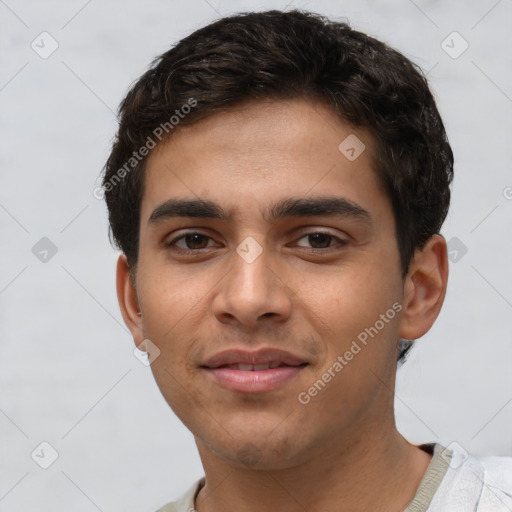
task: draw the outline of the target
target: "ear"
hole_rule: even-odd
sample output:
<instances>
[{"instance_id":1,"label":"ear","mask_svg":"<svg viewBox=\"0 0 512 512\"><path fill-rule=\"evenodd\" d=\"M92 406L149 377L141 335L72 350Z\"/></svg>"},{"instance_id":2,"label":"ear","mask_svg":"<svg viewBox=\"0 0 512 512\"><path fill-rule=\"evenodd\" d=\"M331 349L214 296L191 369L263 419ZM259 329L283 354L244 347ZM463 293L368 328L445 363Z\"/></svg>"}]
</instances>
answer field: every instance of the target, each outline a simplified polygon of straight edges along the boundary
<instances>
[{"instance_id":1,"label":"ear","mask_svg":"<svg viewBox=\"0 0 512 512\"><path fill-rule=\"evenodd\" d=\"M422 250L416 250L407 275L405 279L404 288L403 311L399 326L399 337L410 340L414 340L424 335L431 327L438 316L442 306L446 292L448 276L447 244L443 236L435 234L431 237Z\"/></svg>"},{"instance_id":2,"label":"ear","mask_svg":"<svg viewBox=\"0 0 512 512\"><path fill-rule=\"evenodd\" d=\"M129 267L126 256L123 254L119 256L117 263L116 284L117 296L121 312L125 323L132 335L136 346L138 346L143 342L144 338L142 326L142 319L138 302L136 289L129 272Z\"/></svg>"}]
</instances>

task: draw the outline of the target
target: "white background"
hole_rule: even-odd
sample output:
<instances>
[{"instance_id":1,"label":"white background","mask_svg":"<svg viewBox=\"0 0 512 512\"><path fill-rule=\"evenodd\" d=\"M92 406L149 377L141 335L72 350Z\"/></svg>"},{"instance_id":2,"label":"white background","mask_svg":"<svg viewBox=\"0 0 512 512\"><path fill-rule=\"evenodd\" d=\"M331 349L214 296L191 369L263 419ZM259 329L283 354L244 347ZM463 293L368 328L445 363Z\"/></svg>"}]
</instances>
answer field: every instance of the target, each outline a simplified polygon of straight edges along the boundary
<instances>
[{"instance_id":1,"label":"white background","mask_svg":"<svg viewBox=\"0 0 512 512\"><path fill-rule=\"evenodd\" d=\"M285 9L287 1L164 1L78 0L68 1L0 0L0 165L2 181L0 192L0 221L2 242L0 268L0 511L48 510L150 512L183 493L203 473L191 434L183 427L161 397L150 371L133 356L133 343L120 317L114 287L116 252L109 246L105 204L92 196L116 129L115 112L129 85L143 73L152 59L190 32L223 15L242 10ZM434 328L422 338L398 376L396 403L398 429L412 442L457 442L475 455L512 455L512 240L512 179L512 31L512 0L452 1L330 1L304 2L296 0L287 6L308 9L339 19L346 17L354 27L388 42L427 71L456 157L452 208L442 232L448 240L456 236L469 251L450 267L449 286L444 308ZM49 58L43 60L29 45L43 31L48 31L60 46ZM46 471L32 461L31 452L46 440L60 455ZM455 60L440 45L455 30L470 44L467 50ZM45 264L35 257L31 248L44 236L57 246L57 253ZM464 41L452 36L447 42L457 50Z\"/></svg>"}]
</instances>

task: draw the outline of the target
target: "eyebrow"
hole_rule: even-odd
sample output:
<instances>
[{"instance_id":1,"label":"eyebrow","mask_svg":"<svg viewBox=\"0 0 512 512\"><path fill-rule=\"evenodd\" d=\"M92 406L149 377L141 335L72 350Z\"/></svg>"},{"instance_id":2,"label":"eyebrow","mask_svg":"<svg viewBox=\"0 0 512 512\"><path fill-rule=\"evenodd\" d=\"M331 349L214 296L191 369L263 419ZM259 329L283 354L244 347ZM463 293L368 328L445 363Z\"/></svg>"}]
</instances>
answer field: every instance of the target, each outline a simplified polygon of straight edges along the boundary
<instances>
[{"instance_id":1,"label":"eyebrow","mask_svg":"<svg viewBox=\"0 0 512 512\"><path fill-rule=\"evenodd\" d=\"M343 197L331 196L322 196L320 197L298 198L289 198L276 202L268 207L266 213L266 220L273 222L284 218L293 217L324 216L337 216L359 220L371 227L373 225L370 213L359 205ZM232 218L232 212L226 210L213 201L201 199L169 199L155 208L148 219L148 224L156 224L166 219L177 217L204 218L218 219L226 222Z\"/></svg>"}]
</instances>

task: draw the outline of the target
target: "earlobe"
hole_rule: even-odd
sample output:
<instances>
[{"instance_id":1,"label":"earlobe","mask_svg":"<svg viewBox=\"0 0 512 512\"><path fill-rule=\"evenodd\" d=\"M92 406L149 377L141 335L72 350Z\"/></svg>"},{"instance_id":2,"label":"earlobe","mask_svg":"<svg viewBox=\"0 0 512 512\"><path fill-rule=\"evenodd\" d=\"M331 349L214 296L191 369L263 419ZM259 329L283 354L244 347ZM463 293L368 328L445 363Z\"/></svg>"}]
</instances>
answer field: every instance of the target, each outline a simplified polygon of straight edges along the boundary
<instances>
[{"instance_id":1,"label":"earlobe","mask_svg":"<svg viewBox=\"0 0 512 512\"><path fill-rule=\"evenodd\" d=\"M448 265L446 241L442 235L433 235L422 250L417 250L411 263L404 285L403 313L400 321L399 332L400 337L411 340L417 339L425 334L431 327L438 316L442 306L446 292L448 276Z\"/></svg>"},{"instance_id":2,"label":"earlobe","mask_svg":"<svg viewBox=\"0 0 512 512\"><path fill-rule=\"evenodd\" d=\"M139 308L137 293L134 284L130 275L130 269L125 255L121 254L118 259L117 263L116 280L116 287L118 300L121 312L125 323L132 335L135 343L138 346L144 339L142 327L142 320Z\"/></svg>"}]
</instances>

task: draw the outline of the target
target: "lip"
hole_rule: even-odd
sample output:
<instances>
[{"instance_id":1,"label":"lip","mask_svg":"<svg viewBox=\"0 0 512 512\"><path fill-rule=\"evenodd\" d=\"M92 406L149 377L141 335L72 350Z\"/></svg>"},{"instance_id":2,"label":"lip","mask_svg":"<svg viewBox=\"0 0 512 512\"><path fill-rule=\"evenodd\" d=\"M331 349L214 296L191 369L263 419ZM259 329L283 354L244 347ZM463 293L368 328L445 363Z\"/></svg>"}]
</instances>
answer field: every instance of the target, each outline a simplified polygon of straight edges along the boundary
<instances>
[{"instance_id":1,"label":"lip","mask_svg":"<svg viewBox=\"0 0 512 512\"><path fill-rule=\"evenodd\" d=\"M289 366L298 366L307 362L306 360L294 355L289 352L278 349L270 348L263 348L256 351L249 351L241 349L233 349L220 352L207 359L202 366L210 368L217 368L224 365L241 364L249 364L253 365L277 362Z\"/></svg>"},{"instance_id":2,"label":"lip","mask_svg":"<svg viewBox=\"0 0 512 512\"><path fill-rule=\"evenodd\" d=\"M243 393L262 393L274 390L295 378L309 363L303 359L281 349L265 348L257 351L237 350L229 350L221 352L207 359L201 367L217 384L231 391ZM236 369L233 365L246 365L281 365L276 367L265 369Z\"/></svg>"}]
</instances>

